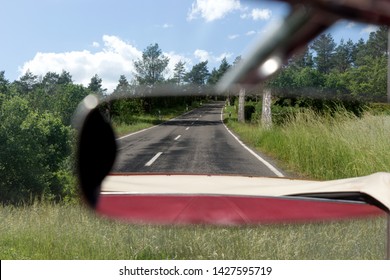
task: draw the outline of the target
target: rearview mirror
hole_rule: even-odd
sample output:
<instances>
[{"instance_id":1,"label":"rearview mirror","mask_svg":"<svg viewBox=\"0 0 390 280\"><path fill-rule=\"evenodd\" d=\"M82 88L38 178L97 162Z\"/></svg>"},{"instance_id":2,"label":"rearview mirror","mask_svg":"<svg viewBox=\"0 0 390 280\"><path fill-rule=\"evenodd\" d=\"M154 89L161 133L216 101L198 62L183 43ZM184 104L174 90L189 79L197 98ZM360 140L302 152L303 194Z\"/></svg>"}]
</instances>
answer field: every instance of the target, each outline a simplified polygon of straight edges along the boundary
<instances>
[{"instance_id":1,"label":"rearview mirror","mask_svg":"<svg viewBox=\"0 0 390 280\"><path fill-rule=\"evenodd\" d=\"M102 100L90 95L80 104L78 112L78 177L85 199L97 212L103 215L143 223L164 223L250 224L295 221L305 221L380 215L389 209L389 195L390 176L386 173L380 173L365 177L321 182L281 178L285 176L278 168L241 142L225 125L224 121L237 116L234 103L238 104L239 97L235 95L213 95L211 91L200 92L186 91L174 96L162 97L159 90L133 92L130 96L112 97ZM141 123L148 127L137 126ZM250 98L262 98L257 95Z\"/></svg>"}]
</instances>

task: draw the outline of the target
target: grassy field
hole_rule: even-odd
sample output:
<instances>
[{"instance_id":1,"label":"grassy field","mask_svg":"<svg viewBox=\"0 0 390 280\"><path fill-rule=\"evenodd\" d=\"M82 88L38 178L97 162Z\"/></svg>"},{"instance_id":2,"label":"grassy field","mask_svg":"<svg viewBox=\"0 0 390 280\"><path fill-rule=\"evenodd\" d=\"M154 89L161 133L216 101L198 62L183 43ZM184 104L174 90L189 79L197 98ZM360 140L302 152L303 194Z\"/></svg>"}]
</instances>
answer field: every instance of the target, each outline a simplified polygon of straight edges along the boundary
<instances>
[{"instance_id":1,"label":"grassy field","mask_svg":"<svg viewBox=\"0 0 390 280\"><path fill-rule=\"evenodd\" d=\"M67 204L36 203L25 207L0 206L0 259L383 259L385 255L386 221L382 218L324 223L238 227L171 226L129 225L99 218L78 204ZM254 124L239 125L232 119L227 124L249 145L260 149L276 159L282 167L306 177L322 179L330 179L367 174L378 171L390 171L390 140L387 133L390 128L390 117L367 115L360 119L341 112L333 118L321 117L312 113L300 114L282 127L265 130Z\"/></svg>"},{"instance_id":2,"label":"grassy field","mask_svg":"<svg viewBox=\"0 0 390 280\"><path fill-rule=\"evenodd\" d=\"M379 219L309 224L259 226L255 227L228 227L128 225L99 218L89 211L78 205L56 205L45 203L24 207L0 207L0 259L192 259L383 259L385 255L385 219Z\"/></svg>"}]
</instances>

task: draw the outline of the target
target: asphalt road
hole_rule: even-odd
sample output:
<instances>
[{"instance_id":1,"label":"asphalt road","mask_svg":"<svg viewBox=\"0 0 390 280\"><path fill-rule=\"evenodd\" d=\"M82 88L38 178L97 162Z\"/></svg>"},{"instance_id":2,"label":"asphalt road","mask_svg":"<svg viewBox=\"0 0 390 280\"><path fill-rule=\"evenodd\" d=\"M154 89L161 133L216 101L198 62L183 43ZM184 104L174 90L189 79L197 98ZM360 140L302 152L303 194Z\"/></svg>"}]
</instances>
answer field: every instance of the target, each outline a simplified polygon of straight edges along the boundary
<instances>
[{"instance_id":1,"label":"asphalt road","mask_svg":"<svg viewBox=\"0 0 390 280\"><path fill-rule=\"evenodd\" d=\"M112 172L116 173L129 172L145 173L198 174L226 174L275 177L279 175L273 171L257 158L241 145L228 131L221 120L221 112L224 102L212 102L178 117L165 123L142 132L123 137L118 139L118 156Z\"/></svg>"}]
</instances>

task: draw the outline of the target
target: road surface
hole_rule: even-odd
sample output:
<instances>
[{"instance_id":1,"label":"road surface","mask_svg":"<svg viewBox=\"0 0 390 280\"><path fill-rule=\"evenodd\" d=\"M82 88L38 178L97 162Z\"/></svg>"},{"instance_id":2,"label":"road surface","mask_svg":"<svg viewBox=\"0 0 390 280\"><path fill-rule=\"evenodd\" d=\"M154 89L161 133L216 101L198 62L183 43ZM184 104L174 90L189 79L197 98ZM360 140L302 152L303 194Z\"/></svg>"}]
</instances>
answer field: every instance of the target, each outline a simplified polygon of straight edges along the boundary
<instances>
[{"instance_id":1,"label":"road surface","mask_svg":"<svg viewBox=\"0 0 390 280\"><path fill-rule=\"evenodd\" d=\"M226 174L275 177L283 175L271 167L252 154L237 141L221 121L221 112L225 102L212 102L160 125L138 133L118 138L118 156L112 172L117 173L127 172L148 173L195 174Z\"/></svg>"}]
</instances>

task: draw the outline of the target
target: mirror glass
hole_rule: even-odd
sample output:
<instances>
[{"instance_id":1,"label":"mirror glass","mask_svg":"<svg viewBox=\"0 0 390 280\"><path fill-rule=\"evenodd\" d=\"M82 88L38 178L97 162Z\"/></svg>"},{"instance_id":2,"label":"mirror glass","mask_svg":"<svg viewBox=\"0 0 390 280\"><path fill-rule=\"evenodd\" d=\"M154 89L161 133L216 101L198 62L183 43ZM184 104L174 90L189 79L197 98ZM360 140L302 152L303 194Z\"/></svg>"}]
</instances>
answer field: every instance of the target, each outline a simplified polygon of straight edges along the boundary
<instances>
[{"instance_id":1,"label":"mirror glass","mask_svg":"<svg viewBox=\"0 0 390 280\"><path fill-rule=\"evenodd\" d=\"M323 91L311 96L295 96L293 91L273 90L273 96L268 87L261 85L250 90L243 88L227 94L218 94L206 87L193 88L163 87L159 89L137 89L121 96L112 95L103 99L89 111L89 115L100 114L99 121L86 120L82 132L91 126L97 134L80 146L80 150L93 148L84 162L91 171L85 171L87 182L82 185L92 197L93 205L99 213L135 222L168 223L246 224L281 221L300 221L382 215L387 206L379 198L382 191L362 194L358 184L351 188L351 182L357 178L347 180L319 182L291 170L284 164L260 149L260 145L270 145L285 150L290 158L295 151L302 158L321 157L321 153L334 149L339 153L346 153L346 138L352 146L355 137L360 138L354 145L361 145L361 135L350 136L357 131L349 125L355 125L362 129L371 129L372 133L389 145L387 138L380 137L381 132L389 129L390 123L386 115L365 116L363 105L355 100L333 96L325 98ZM335 170L327 170L328 160L319 161L316 168L322 169L324 179ZM368 180L373 181L388 178L386 173L379 173ZM356 163L360 155L352 154L348 160ZM371 172L363 175L368 175L380 171L379 164ZM342 172L352 171L350 166L344 166ZM88 181L90 177L99 178L97 183ZM333 148L325 141L336 141ZM291 106L291 102L303 102L304 104ZM268 109L272 113L268 116L262 113ZM325 131L323 140L317 137ZM106 139L103 135L112 135L112 139ZM271 106L267 108L268 97L271 101ZM278 157L282 158L284 154L279 151ZM107 130L107 126L112 127L112 133ZM314 210L308 213L307 206ZM343 136L341 143L336 140ZM364 183L367 178L359 179Z\"/></svg>"},{"instance_id":2,"label":"mirror glass","mask_svg":"<svg viewBox=\"0 0 390 280\"><path fill-rule=\"evenodd\" d=\"M237 112L238 100L235 96L231 96L228 101L226 97L200 96L164 97L113 100L110 104L109 117L115 133L118 147L117 157L111 173L146 173L185 174L242 175L271 177L279 175L254 157L248 157L248 151L233 136L224 123L225 119L237 119Z\"/></svg>"}]
</instances>

